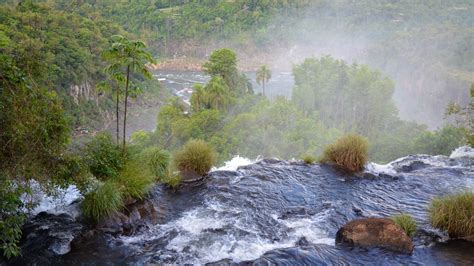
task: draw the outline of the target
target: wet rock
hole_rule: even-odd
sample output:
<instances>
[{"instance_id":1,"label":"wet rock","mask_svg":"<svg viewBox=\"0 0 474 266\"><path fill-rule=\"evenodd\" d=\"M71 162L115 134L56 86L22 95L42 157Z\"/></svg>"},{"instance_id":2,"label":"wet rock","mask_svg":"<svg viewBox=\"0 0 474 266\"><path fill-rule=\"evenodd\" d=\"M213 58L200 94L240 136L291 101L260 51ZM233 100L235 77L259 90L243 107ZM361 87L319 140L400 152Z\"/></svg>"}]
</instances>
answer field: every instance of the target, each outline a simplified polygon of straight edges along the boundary
<instances>
[{"instance_id":1,"label":"wet rock","mask_svg":"<svg viewBox=\"0 0 474 266\"><path fill-rule=\"evenodd\" d=\"M234 265L232 266L236 265L240 265L239 264L234 262L230 259L223 259L215 262L207 263L204 265L209 266L221 266Z\"/></svg>"},{"instance_id":2,"label":"wet rock","mask_svg":"<svg viewBox=\"0 0 474 266\"><path fill-rule=\"evenodd\" d=\"M103 232L108 233L114 234L119 233L123 233L123 229L126 225L128 223L129 217L124 214L124 213L119 212L114 214L109 217L102 220L97 226L98 229Z\"/></svg>"},{"instance_id":3,"label":"wet rock","mask_svg":"<svg viewBox=\"0 0 474 266\"><path fill-rule=\"evenodd\" d=\"M341 228L339 230L336 235L336 244L369 248L379 247L394 251L411 254L413 250L413 245L412 241L400 227L395 224L392 220L383 218L367 218L363 219L356 219L346 224Z\"/></svg>"},{"instance_id":4,"label":"wet rock","mask_svg":"<svg viewBox=\"0 0 474 266\"><path fill-rule=\"evenodd\" d=\"M301 237L295 244L297 245L295 246L306 246L310 245L310 243L305 237Z\"/></svg>"},{"instance_id":5,"label":"wet rock","mask_svg":"<svg viewBox=\"0 0 474 266\"><path fill-rule=\"evenodd\" d=\"M187 170L185 171L181 171L182 182L185 183L190 183L194 182L199 181L205 178L205 176L200 175L193 170Z\"/></svg>"},{"instance_id":6,"label":"wet rock","mask_svg":"<svg viewBox=\"0 0 474 266\"><path fill-rule=\"evenodd\" d=\"M122 234L129 235L134 233L138 230L149 225L153 225L158 223L160 217L159 213L157 209L152 202L148 200L138 201L128 205L124 209L124 211L116 213L107 218L102 220L97 226L98 230L106 233L115 234Z\"/></svg>"},{"instance_id":7,"label":"wet rock","mask_svg":"<svg viewBox=\"0 0 474 266\"><path fill-rule=\"evenodd\" d=\"M447 233L435 228L419 228L416 233L417 245L419 244L427 246L430 246L438 242L445 242L449 240L449 236Z\"/></svg>"},{"instance_id":8,"label":"wet rock","mask_svg":"<svg viewBox=\"0 0 474 266\"><path fill-rule=\"evenodd\" d=\"M83 229L82 225L74 220L74 218L66 214L55 215L44 212L42 212L25 224L23 228L23 238L21 244L22 250L28 250L28 253L32 255L46 253L50 255L63 255L69 253L71 249L71 242L80 234Z\"/></svg>"}]
</instances>

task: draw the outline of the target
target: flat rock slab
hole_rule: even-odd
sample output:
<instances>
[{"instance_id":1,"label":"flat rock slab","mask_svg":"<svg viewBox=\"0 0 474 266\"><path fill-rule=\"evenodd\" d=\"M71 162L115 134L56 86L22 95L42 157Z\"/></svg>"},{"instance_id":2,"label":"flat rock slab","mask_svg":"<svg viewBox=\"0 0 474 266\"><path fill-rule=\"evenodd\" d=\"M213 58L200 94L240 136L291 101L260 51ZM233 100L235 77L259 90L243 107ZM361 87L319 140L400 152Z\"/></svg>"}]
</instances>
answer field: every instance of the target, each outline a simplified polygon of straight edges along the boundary
<instances>
[{"instance_id":1,"label":"flat rock slab","mask_svg":"<svg viewBox=\"0 0 474 266\"><path fill-rule=\"evenodd\" d=\"M346 224L337 231L336 238L336 244L343 245L367 248L373 248L377 247L408 254L412 253L414 247L411 238L407 236L403 229L396 225L392 220L384 218L365 218L363 219L356 219Z\"/></svg>"}]
</instances>

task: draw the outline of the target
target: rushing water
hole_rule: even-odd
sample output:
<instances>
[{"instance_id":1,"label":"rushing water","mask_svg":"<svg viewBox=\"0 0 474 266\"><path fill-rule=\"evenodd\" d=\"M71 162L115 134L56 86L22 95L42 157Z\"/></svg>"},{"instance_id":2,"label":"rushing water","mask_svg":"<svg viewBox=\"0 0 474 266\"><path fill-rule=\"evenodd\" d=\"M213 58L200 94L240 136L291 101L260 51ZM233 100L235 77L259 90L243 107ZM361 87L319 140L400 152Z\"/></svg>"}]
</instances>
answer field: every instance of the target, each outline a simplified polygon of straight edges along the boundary
<instances>
[{"instance_id":1,"label":"rushing water","mask_svg":"<svg viewBox=\"0 0 474 266\"><path fill-rule=\"evenodd\" d=\"M209 77L201 72L191 71L157 71L153 77L160 81L162 85L169 89L174 95L180 97L188 104L193 90L192 89L194 84L205 84L209 79ZM291 89L294 83L293 77L290 72L274 72L271 78L266 85L266 95L271 98L279 96L291 97ZM254 71L245 73L252 84L253 88L256 93L262 93L262 87L256 83L255 79L256 75Z\"/></svg>"},{"instance_id":2,"label":"rushing water","mask_svg":"<svg viewBox=\"0 0 474 266\"><path fill-rule=\"evenodd\" d=\"M41 264L161 264L165 263L180 264L230 263L281 264L458 264L472 265L474 261L474 244L462 241L446 241L446 235L428 225L427 208L432 197L465 189L474 190L474 155L472 149L464 148L454 152L452 157L419 155L402 158L387 165L368 164L365 177L345 176L328 166L308 165L301 162L270 160L250 161L244 158L236 158L221 169L215 169L206 180L182 188L175 192L161 185L156 186L150 198L163 217L161 222L129 236L115 236L100 234L88 242L73 244L71 252L61 256L54 256L47 252L24 249L25 256L14 263L19 264L35 262ZM412 256L377 249L368 250L335 246L335 234L342 225L353 219L361 217L384 217L404 211L410 214L418 221L419 229L414 239L415 248ZM65 226L53 219L43 217L38 225L58 234ZM44 232L38 229L35 234L27 237L32 241ZM77 231L77 222L64 218Z\"/></svg>"}]
</instances>

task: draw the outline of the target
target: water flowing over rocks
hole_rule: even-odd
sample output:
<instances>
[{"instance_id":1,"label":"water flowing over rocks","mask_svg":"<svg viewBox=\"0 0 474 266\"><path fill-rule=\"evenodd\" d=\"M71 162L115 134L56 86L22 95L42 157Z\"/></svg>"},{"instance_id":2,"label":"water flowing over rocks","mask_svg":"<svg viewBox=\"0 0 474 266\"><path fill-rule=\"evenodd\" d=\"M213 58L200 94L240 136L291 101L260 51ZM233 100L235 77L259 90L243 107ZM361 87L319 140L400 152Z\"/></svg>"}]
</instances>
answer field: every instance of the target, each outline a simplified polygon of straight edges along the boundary
<instances>
[{"instance_id":1,"label":"water flowing over rocks","mask_svg":"<svg viewBox=\"0 0 474 266\"><path fill-rule=\"evenodd\" d=\"M370 174L373 178L343 176L332 167L317 164L309 165L297 161L261 160L255 162L239 159L221 169L214 169L206 179L183 185L176 191L162 185L156 185L146 201L131 203L122 214L116 231L92 230L83 223L63 216L44 216L44 220L38 220L37 226L47 225L49 232L69 232L64 230L68 221L83 227L70 245L71 251L63 255L54 255L68 251L67 247L57 249L48 244L43 250L57 250L44 253L36 249L32 241L48 243L56 237L59 242L70 239L65 235L41 237L35 230L26 232L22 244L24 255L13 264L39 263L44 264L204 264L226 265L233 264L329 264L333 263L350 264L456 264L473 265L474 244L466 241L450 240L445 233L432 228L429 223L427 209L431 200L436 196L463 190L474 190L474 158L467 156L439 156L415 155L405 157L385 165L369 164L365 173ZM412 256L384 249L349 248L335 244L337 233L341 227L352 220L373 217L387 217L406 211L417 221L418 229L412 240L414 246ZM52 223L59 220L64 222Z\"/></svg>"},{"instance_id":2,"label":"water flowing over rocks","mask_svg":"<svg viewBox=\"0 0 474 266\"><path fill-rule=\"evenodd\" d=\"M363 219L357 219L350 222L341 227L336 234L336 244L368 248L380 247L399 252L410 254L412 253L414 247L412 241L401 228L389 219L383 218L367 218Z\"/></svg>"},{"instance_id":3,"label":"water flowing over rocks","mask_svg":"<svg viewBox=\"0 0 474 266\"><path fill-rule=\"evenodd\" d=\"M105 233L119 234L130 235L136 232L141 229L157 224L164 215L160 215L159 210L151 201L147 200L142 201L138 201L127 204L123 211L115 214L109 217L104 219L97 225L97 229Z\"/></svg>"}]
</instances>

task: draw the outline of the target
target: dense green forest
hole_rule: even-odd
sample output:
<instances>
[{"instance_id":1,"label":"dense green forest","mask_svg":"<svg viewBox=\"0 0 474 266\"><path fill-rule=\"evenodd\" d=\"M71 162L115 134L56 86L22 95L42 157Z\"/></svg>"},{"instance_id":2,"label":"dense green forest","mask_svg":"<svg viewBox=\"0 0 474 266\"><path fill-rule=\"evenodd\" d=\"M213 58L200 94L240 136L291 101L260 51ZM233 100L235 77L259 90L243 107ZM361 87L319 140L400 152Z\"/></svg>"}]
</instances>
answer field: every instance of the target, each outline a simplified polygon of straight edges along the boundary
<instances>
[{"instance_id":1,"label":"dense green forest","mask_svg":"<svg viewBox=\"0 0 474 266\"><path fill-rule=\"evenodd\" d=\"M129 1L94 0L70 1L38 1L2 0L0 4L0 210L0 249L7 258L19 255L18 245L27 209L34 207L19 199L21 194L31 192L28 185L33 179L50 188L75 184L85 195L83 210L85 216L94 222L122 208L127 198L143 199L156 181L175 187L190 172L204 174L216 163L222 163L237 154L253 158L260 156L288 159L322 155L325 146L347 133L355 133L369 139L369 160L383 163L411 153L448 154L455 148L467 144L473 145L473 44L473 4L469 1L368 1L327 1L243 0L225 1L209 0L191 1L151 0ZM170 98L158 81L153 79L150 65L163 58L193 56L205 60L201 70L211 78L207 83L194 86L189 106L181 98ZM157 113L157 129L152 132L138 131L126 140L127 109L132 98L140 97L142 91L142 98L169 102ZM288 98L255 93L250 80L238 69L245 64L259 66L257 81L264 87L271 78L271 71L291 65L295 83ZM110 121L117 121L115 138L108 133L91 134L79 142L75 133L80 126L97 130ZM363 42L359 55L347 46L357 46ZM440 121L445 112L449 119ZM407 116L423 123L406 120ZM118 131L123 119L123 133ZM297 52L288 55L292 47ZM187 160L190 153L194 160Z\"/></svg>"},{"instance_id":2,"label":"dense green forest","mask_svg":"<svg viewBox=\"0 0 474 266\"><path fill-rule=\"evenodd\" d=\"M471 44L473 35L472 0L445 1L351 1L347 0L333 1L320 0L316 1L246 1L242 0L228 1L177 1L144 0L140 1L52 1L61 9L72 10L87 17L105 17L123 26L125 30L139 36L148 42L159 56L175 58L181 56L205 58L215 49L224 46L234 48L242 58L242 67L253 67L264 61L272 62L272 68L289 67L296 60L300 62L306 57L325 52L350 61L355 60L381 70L396 81L395 99L403 118L427 124L432 128L442 124L443 111L441 107L453 100L467 102L468 95L465 89L472 81L474 49Z\"/></svg>"},{"instance_id":3,"label":"dense green forest","mask_svg":"<svg viewBox=\"0 0 474 266\"><path fill-rule=\"evenodd\" d=\"M466 143L468 135L472 134L472 129L461 126L446 125L438 131L430 132L425 126L401 120L392 99L395 84L389 78L365 65L349 65L345 62L328 56L320 58L309 58L293 69L296 82L291 101L281 96L271 102L261 95L255 95L236 86L229 85L225 77L237 77L241 76L236 69L235 53L227 49L214 51L205 67L218 65L218 70L210 72L212 79L204 86L197 86L191 100L190 110L178 99L171 100L170 104L163 107L158 115L158 125L156 131L151 133L139 132L132 136L132 143L139 145L157 145L168 150L176 150L189 139L203 139L214 145L219 153L222 162L237 154L253 158L258 156L283 158L287 159L300 158L305 155L319 156L326 145L348 132L354 132L367 137L370 141L370 158L375 161L386 162L407 154L417 153L438 154L448 154L455 148Z\"/></svg>"}]
</instances>

